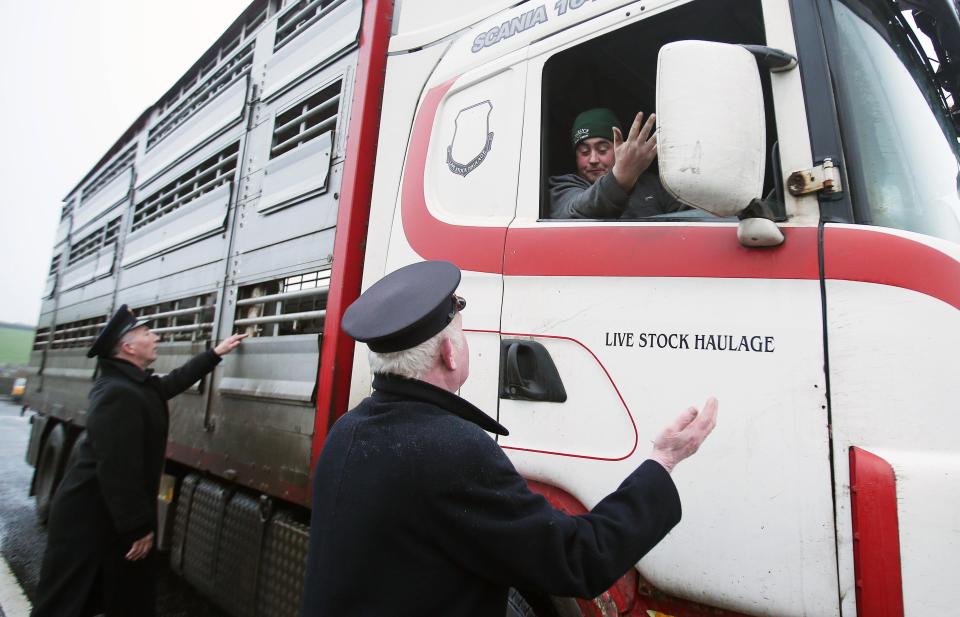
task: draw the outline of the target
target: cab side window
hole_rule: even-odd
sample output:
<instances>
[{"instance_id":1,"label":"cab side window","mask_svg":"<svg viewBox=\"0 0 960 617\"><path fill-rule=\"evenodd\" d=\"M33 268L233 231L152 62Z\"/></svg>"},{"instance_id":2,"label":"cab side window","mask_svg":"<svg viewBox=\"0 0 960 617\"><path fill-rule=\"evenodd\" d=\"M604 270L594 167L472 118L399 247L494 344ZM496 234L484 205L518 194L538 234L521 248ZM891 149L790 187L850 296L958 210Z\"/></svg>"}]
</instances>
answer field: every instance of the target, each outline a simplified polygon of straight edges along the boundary
<instances>
[{"instance_id":1,"label":"cab side window","mask_svg":"<svg viewBox=\"0 0 960 617\"><path fill-rule=\"evenodd\" d=\"M679 40L706 40L739 44L766 44L760 0L697 0L636 22L557 53L544 64L542 90L541 219L657 220L717 220L713 216L680 203L660 185L656 158L649 162L642 154L653 144L645 142L644 125L655 111L657 56L662 45ZM777 206L776 165L776 132L767 71L761 71L767 108L767 178L764 191L777 213ZM615 117L623 138L629 141L631 126L642 111L639 134L629 150L621 150L621 166L613 173L616 157L612 152L613 133L603 127ZM645 129L654 133L654 124Z\"/></svg>"}]
</instances>

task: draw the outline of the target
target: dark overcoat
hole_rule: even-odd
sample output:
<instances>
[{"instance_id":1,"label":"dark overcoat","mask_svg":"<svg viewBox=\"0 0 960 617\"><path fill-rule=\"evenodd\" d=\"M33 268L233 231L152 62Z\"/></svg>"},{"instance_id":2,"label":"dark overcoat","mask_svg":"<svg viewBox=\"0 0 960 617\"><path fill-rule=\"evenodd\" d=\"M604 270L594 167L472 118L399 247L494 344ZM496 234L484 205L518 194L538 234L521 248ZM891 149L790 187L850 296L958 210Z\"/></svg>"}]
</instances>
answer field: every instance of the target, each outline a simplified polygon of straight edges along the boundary
<instances>
[{"instance_id":1,"label":"dark overcoat","mask_svg":"<svg viewBox=\"0 0 960 617\"><path fill-rule=\"evenodd\" d=\"M138 617L154 615L154 549L147 558L133 563L124 559L133 542L156 530L157 495L165 458L168 419L167 400L187 389L216 366L220 359L212 350L200 354L162 378L120 359L100 359L100 374L90 393L85 440L80 441L54 497L48 523L47 546L42 565L33 617L83 617L105 611L107 617Z\"/></svg>"},{"instance_id":2,"label":"dark overcoat","mask_svg":"<svg viewBox=\"0 0 960 617\"><path fill-rule=\"evenodd\" d=\"M481 427L493 421L462 398L425 383L393 376L375 375L373 395L334 423L315 469L310 545L301 616L306 617L389 616L504 617L509 586L562 596L595 598L625 573L681 519L680 499L669 475L657 462L646 461L586 515L570 516L555 509L541 496L532 492L494 440Z\"/></svg>"}]
</instances>

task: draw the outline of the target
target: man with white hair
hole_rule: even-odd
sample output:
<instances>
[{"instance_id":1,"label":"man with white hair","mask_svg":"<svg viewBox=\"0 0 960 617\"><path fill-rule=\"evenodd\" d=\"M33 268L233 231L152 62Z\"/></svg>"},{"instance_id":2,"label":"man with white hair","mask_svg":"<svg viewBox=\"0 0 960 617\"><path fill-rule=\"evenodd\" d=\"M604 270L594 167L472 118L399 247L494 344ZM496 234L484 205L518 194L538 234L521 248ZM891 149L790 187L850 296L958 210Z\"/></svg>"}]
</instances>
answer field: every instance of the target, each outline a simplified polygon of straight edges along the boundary
<instances>
[{"instance_id":1,"label":"man with white hair","mask_svg":"<svg viewBox=\"0 0 960 617\"><path fill-rule=\"evenodd\" d=\"M669 473L679 461L694 453L714 427L717 403L710 398L702 413L691 407L658 436L650 456L589 513L573 517L553 508L543 497L532 491L488 433L509 434L498 422L455 394L469 375L469 349L461 326L466 300L455 294L462 274L449 262L420 262L395 271L368 289L343 315L343 331L369 346L374 393L334 423L315 469L309 555L301 616L504 616L509 586L547 594L593 598L607 589L667 534L680 518L680 500Z\"/></svg>"}]
</instances>

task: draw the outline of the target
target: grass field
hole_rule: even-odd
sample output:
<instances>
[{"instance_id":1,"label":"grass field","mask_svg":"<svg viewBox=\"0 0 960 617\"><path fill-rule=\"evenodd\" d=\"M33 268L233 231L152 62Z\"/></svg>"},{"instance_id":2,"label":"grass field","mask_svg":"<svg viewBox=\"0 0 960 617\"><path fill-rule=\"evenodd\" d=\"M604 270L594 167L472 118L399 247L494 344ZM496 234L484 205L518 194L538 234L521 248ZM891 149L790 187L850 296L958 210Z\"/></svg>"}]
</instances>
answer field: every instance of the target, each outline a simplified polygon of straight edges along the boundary
<instances>
[{"instance_id":1,"label":"grass field","mask_svg":"<svg viewBox=\"0 0 960 617\"><path fill-rule=\"evenodd\" d=\"M0 364L4 363L19 364L27 364L29 360L29 356L34 336L34 330L29 330L0 326Z\"/></svg>"}]
</instances>

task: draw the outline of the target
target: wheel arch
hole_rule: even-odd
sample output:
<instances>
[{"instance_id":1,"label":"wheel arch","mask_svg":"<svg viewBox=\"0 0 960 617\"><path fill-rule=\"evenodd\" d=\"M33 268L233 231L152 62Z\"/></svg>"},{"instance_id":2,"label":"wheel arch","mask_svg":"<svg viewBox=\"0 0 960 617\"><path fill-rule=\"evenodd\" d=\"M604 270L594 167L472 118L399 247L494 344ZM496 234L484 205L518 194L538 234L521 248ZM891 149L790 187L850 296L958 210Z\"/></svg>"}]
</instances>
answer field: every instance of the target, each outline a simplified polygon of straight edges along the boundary
<instances>
[{"instance_id":1,"label":"wheel arch","mask_svg":"<svg viewBox=\"0 0 960 617\"><path fill-rule=\"evenodd\" d=\"M585 600L577 599L576 601L584 617L605 617L609 615L631 615L637 604L637 592L639 584L639 576L635 568L631 568L607 590L592 600ZM578 499L568 492L558 487L532 480L527 480L527 484L532 491L541 495L555 508L569 515L577 515L584 514L589 511Z\"/></svg>"}]
</instances>

